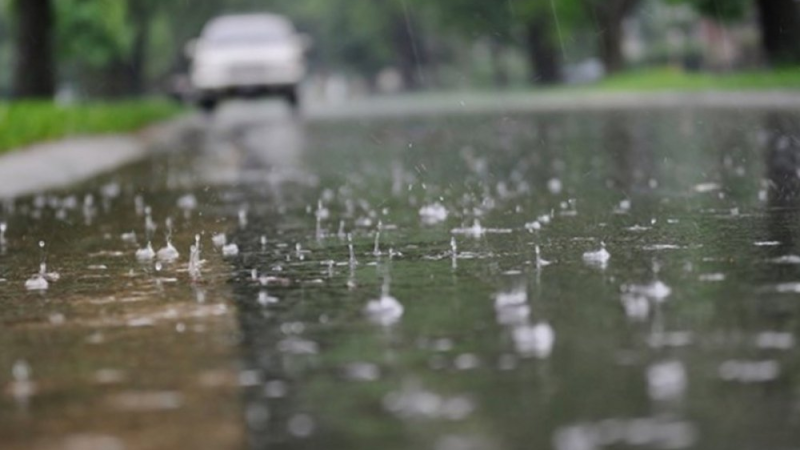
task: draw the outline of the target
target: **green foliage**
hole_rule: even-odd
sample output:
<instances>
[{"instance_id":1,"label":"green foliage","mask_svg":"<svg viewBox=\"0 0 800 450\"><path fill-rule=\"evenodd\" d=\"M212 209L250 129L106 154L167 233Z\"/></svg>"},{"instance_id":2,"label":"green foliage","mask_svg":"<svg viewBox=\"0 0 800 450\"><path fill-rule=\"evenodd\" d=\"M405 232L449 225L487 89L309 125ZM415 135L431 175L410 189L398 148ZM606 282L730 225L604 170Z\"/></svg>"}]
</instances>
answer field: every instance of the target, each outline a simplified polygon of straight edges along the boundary
<instances>
[{"instance_id":1,"label":"green foliage","mask_svg":"<svg viewBox=\"0 0 800 450\"><path fill-rule=\"evenodd\" d=\"M312 32L315 43L315 55L318 62L326 66L342 69L344 66L367 73L374 73L392 60L391 34L392 20L398 14L402 14L399 3L394 1L378 2L371 0L310 0L285 7L285 12L296 19L300 25Z\"/></svg>"},{"instance_id":2,"label":"green foliage","mask_svg":"<svg viewBox=\"0 0 800 450\"><path fill-rule=\"evenodd\" d=\"M57 18L57 36L58 54L62 60L75 64L84 64L93 68L99 68L107 65L113 61L122 59L129 54L133 33L129 24L127 2L116 0L60 0L55 3Z\"/></svg>"},{"instance_id":3,"label":"green foliage","mask_svg":"<svg viewBox=\"0 0 800 450\"><path fill-rule=\"evenodd\" d=\"M558 26L551 27L554 39L567 39L582 26L586 24L587 18L582 0L508 0L496 2L481 0L441 0L434 2L416 1L419 5L425 4L438 11L437 15L445 26L468 38L487 36L503 41L513 38L514 33L531 21L540 19Z\"/></svg>"},{"instance_id":4,"label":"green foliage","mask_svg":"<svg viewBox=\"0 0 800 450\"><path fill-rule=\"evenodd\" d=\"M72 135L112 133L133 131L153 122L163 120L180 112L181 108L175 104L163 101L146 100L111 103L99 103L70 106L61 106L48 102L16 102L0 104L0 153L38 142L58 139Z\"/></svg>"},{"instance_id":5,"label":"green foliage","mask_svg":"<svg viewBox=\"0 0 800 450\"><path fill-rule=\"evenodd\" d=\"M669 3L678 4L689 4L702 15L723 22L727 22L739 20L745 17L751 6L753 0L668 0Z\"/></svg>"}]
</instances>

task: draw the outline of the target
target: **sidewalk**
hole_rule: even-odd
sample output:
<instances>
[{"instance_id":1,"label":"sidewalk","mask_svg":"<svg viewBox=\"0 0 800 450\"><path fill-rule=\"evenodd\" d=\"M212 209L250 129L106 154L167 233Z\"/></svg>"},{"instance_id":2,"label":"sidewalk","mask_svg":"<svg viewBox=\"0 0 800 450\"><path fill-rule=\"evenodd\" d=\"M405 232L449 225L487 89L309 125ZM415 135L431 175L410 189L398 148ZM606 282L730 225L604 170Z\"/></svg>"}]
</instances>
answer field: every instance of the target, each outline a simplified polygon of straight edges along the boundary
<instances>
[{"instance_id":1,"label":"sidewalk","mask_svg":"<svg viewBox=\"0 0 800 450\"><path fill-rule=\"evenodd\" d=\"M153 149L169 145L193 129L197 120L195 116L189 115L151 126L137 133L78 137L38 144L11 152L0 156L0 198L13 198L44 190L65 187L72 184L115 169L144 157Z\"/></svg>"}]
</instances>

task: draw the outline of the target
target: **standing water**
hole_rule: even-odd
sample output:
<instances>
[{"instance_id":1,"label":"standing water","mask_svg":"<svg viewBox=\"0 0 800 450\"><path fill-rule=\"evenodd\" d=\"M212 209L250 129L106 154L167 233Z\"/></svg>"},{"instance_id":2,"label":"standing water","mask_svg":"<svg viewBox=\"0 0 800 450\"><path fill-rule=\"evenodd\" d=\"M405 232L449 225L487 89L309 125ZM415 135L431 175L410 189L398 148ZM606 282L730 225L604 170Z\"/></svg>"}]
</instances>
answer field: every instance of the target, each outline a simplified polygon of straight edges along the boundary
<instances>
[{"instance_id":1,"label":"standing water","mask_svg":"<svg viewBox=\"0 0 800 450\"><path fill-rule=\"evenodd\" d=\"M695 448L712 449L794 448L800 440L794 417L799 360L795 352L799 298L800 186L796 176L797 118L789 113L702 110L480 115L385 119L309 121L236 119L234 106L184 153L167 153L70 190L15 200L13 211L5 213L7 251L0 261L0 319L3 331L0 378L8 401L0 401L0 441L11 448L152 448L507 449ZM153 217L173 217L165 247L189 249L189 257L156 266ZM64 276L56 284L44 266L32 277L49 283L49 289L28 292L26 282L44 257L31 251L40 236L47 239L50 260ZM117 196L103 195L109 185L120 186ZM200 236L211 236L212 245L200 247ZM356 251L369 255L357 264Z\"/></svg>"}]
</instances>

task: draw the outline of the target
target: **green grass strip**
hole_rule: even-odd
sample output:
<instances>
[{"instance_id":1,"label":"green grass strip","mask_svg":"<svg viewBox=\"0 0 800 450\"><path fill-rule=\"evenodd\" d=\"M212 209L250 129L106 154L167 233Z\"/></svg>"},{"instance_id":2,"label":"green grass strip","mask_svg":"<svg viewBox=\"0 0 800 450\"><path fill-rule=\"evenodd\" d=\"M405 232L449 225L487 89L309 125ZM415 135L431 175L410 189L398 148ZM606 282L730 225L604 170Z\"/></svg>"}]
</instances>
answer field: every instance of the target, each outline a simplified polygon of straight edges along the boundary
<instances>
[{"instance_id":1,"label":"green grass strip","mask_svg":"<svg viewBox=\"0 0 800 450\"><path fill-rule=\"evenodd\" d=\"M685 72L679 69L661 68L658 69L635 70L614 75L591 86L596 89L614 91L657 91L670 90L689 91L712 90L755 90L778 89L800 89L800 68L785 68L768 71L758 71L736 72L718 74Z\"/></svg>"},{"instance_id":2,"label":"green grass strip","mask_svg":"<svg viewBox=\"0 0 800 450\"><path fill-rule=\"evenodd\" d=\"M92 103L63 106L50 102L30 101L0 103L0 153L5 152L39 142L57 140L68 136L119 133L135 131L149 124L172 117L181 112L181 105L158 99L101 103Z\"/></svg>"}]
</instances>

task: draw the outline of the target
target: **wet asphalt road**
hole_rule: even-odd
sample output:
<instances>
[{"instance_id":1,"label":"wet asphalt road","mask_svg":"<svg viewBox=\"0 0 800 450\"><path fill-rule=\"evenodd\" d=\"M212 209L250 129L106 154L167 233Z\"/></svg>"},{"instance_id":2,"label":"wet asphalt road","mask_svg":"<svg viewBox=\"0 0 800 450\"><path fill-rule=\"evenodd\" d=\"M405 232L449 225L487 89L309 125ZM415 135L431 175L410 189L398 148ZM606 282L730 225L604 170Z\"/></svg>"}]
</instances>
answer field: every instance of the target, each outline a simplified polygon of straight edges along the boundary
<instances>
[{"instance_id":1,"label":"wet asphalt road","mask_svg":"<svg viewBox=\"0 0 800 450\"><path fill-rule=\"evenodd\" d=\"M175 149L71 189L5 202L0 219L8 224L0 251L0 385L0 440L5 448L159 449L164 448L361 448L502 449L697 448L712 449L793 448L798 445L797 349L800 250L797 246L800 151L797 116L789 110L665 106L585 111L491 111L417 116L317 115L311 119L295 118L273 103L228 105ZM149 240L156 251L170 243L181 253L176 260L136 259ZM50 278L47 291L25 290L43 260ZM196 235L200 240L199 266L189 258Z\"/></svg>"}]
</instances>

